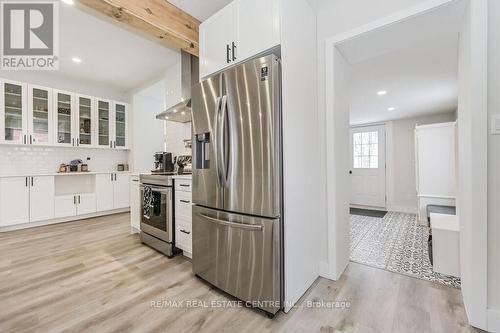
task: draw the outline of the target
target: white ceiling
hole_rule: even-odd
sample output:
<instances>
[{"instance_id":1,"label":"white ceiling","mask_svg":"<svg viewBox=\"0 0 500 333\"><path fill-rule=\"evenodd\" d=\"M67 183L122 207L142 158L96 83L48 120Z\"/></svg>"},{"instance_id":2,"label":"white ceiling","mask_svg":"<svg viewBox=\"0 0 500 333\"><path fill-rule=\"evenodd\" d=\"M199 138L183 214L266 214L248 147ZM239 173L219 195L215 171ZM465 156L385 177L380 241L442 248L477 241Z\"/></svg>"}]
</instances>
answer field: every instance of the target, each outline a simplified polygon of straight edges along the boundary
<instances>
[{"instance_id":1,"label":"white ceiling","mask_svg":"<svg viewBox=\"0 0 500 333\"><path fill-rule=\"evenodd\" d=\"M167 0L171 3L201 21L204 21L208 18L234 0Z\"/></svg>"},{"instance_id":2,"label":"white ceiling","mask_svg":"<svg viewBox=\"0 0 500 333\"><path fill-rule=\"evenodd\" d=\"M165 46L153 40L128 29L125 25L117 22L93 10L77 5L68 5L61 2L60 11L60 66L59 75L69 77L103 83L125 92L132 90L160 76L169 67L179 60L179 51ZM76 56L82 59L82 64L76 64L70 59Z\"/></svg>"},{"instance_id":3,"label":"white ceiling","mask_svg":"<svg viewBox=\"0 0 500 333\"><path fill-rule=\"evenodd\" d=\"M463 6L459 3L421 15L399 24L393 25L342 43L338 48L351 65L350 90L351 124L364 124L438 113L456 110L457 102L458 40L459 23L463 13ZM383 96L376 95L379 90L384 90L388 93ZM389 111L388 107L395 107L394 111Z\"/></svg>"}]
</instances>

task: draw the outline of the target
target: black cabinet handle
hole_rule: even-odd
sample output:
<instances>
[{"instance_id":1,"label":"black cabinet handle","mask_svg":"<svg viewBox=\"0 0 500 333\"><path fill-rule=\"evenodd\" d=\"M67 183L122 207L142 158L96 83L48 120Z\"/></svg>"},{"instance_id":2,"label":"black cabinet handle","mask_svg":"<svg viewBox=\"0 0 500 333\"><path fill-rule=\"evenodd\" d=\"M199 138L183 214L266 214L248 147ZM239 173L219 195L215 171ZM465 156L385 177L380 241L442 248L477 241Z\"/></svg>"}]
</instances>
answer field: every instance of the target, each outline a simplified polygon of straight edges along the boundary
<instances>
[{"instance_id":1,"label":"black cabinet handle","mask_svg":"<svg viewBox=\"0 0 500 333\"><path fill-rule=\"evenodd\" d=\"M111 181L113 181L113 174L111 174Z\"/></svg>"},{"instance_id":2,"label":"black cabinet handle","mask_svg":"<svg viewBox=\"0 0 500 333\"><path fill-rule=\"evenodd\" d=\"M235 61L236 59L235 53L236 45L233 41L232 44L232 60Z\"/></svg>"},{"instance_id":3,"label":"black cabinet handle","mask_svg":"<svg viewBox=\"0 0 500 333\"><path fill-rule=\"evenodd\" d=\"M181 184L178 186L185 187L190 187L190 185L186 184Z\"/></svg>"},{"instance_id":4,"label":"black cabinet handle","mask_svg":"<svg viewBox=\"0 0 500 333\"><path fill-rule=\"evenodd\" d=\"M227 44L226 47L226 55L227 63L230 63L231 62L230 58L230 54L231 50L229 44Z\"/></svg>"},{"instance_id":5,"label":"black cabinet handle","mask_svg":"<svg viewBox=\"0 0 500 333\"><path fill-rule=\"evenodd\" d=\"M33 144L33 139L31 134L30 137L30 144Z\"/></svg>"},{"instance_id":6,"label":"black cabinet handle","mask_svg":"<svg viewBox=\"0 0 500 333\"><path fill-rule=\"evenodd\" d=\"M186 200L180 200L180 202L186 203L190 203L190 201Z\"/></svg>"},{"instance_id":7,"label":"black cabinet handle","mask_svg":"<svg viewBox=\"0 0 500 333\"><path fill-rule=\"evenodd\" d=\"M351 171L350 169L349 174L352 174L352 170Z\"/></svg>"},{"instance_id":8,"label":"black cabinet handle","mask_svg":"<svg viewBox=\"0 0 500 333\"><path fill-rule=\"evenodd\" d=\"M78 195L78 204L80 204L80 195Z\"/></svg>"},{"instance_id":9,"label":"black cabinet handle","mask_svg":"<svg viewBox=\"0 0 500 333\"><path fill-rule=\"evenodd\" d=\"M31 185L33 188L34 185L34 181L32 176L31 178Z\"/></svg>"},{"instance_id":10,"label":"black cabinet handle","mask_svg":"<svg viewBox=\"0 0 500 333\"><path fill-rule=\"evenodd\" d=\"M183 233L190 235L189 234L191 233L183 229L179 230Z\"/></svg>"},{"instance_id":11,"label":"black cabinet handle","mask_svg":"<svg viewBox=\"0 0 500 333\"><path fill-rule=\"evenodd\" d=\"M28 177L25 177L25 186L28 187Z\"/></svg>"},{"instance_id":12,"label":"black cabinet handle","mask_svg":"<svg viewBox=\"0 0 500 333\"><path fill-rule=\"evenodd\" d=\"M28 136L24 135L24 139L23 140L24 144L27 144L27 137Z\"/></svg>"},{"instance_id":13,"label":"black cabinet handle","mask_svg":"<svg viewBox=\"0 0 500 333\"><path fill-rule=\"evenodd\" d=\"M76 196L74 196L74 205L76 205Z\"/></svg>"}]
</instances>

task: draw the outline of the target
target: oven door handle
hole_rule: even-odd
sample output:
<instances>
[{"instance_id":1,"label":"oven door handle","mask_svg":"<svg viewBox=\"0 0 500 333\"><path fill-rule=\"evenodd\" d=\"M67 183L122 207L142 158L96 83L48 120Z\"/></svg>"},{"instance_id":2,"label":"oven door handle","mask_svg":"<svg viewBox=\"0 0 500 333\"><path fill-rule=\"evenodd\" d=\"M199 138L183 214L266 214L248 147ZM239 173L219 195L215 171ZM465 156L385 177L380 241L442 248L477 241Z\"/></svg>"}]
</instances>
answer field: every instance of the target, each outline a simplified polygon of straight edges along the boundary
<instances>
[{"instance_id":1,"label":"oven door handle","mask_svg":"<svg viewBox=\"0 0 500 333\"><path fill-rule=\"evenodd\" d=\"M151 188L151 190L156 192L167 193L167 194L171 192L172 190L172 188L170 187L157 187L148 185L140 184L140 188L141 190L147 187Z\"/></svg>"},{"instance_id":2,"label":"oven door handle","mask_svg":"<svg viewBox=\"0 0 500 333\"><path fill-rule=\"evenodd\" d=\"M262 225L256 225L239 223L231 222L226 220L222 220L208 216L208 215L199 212L199 216L207 220L216 224L222 225L235 228L250 230L257 231L262 231Z\"/></svg>"}]
</instances>

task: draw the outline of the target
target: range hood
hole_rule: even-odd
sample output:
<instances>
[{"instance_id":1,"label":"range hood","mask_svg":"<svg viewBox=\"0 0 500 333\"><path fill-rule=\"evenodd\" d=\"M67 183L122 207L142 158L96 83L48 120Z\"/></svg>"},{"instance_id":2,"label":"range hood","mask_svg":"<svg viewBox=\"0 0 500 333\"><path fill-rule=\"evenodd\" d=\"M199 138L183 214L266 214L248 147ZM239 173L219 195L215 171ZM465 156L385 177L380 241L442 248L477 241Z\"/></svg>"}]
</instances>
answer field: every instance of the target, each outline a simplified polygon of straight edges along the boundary
<instances>
[{"instance_id":1,"label":"range hood","mask_svg":"<svg viewBox=\"0 0 500 333\"><path fill-rule=\"evenodd\" d=\"M199 81L199 63L198 58L184 51L181 51L181 97L178 103L162 112L155 117L158 119L186 123L192 121L191 104L191 87Z\"/></svg>"}]
</instances>

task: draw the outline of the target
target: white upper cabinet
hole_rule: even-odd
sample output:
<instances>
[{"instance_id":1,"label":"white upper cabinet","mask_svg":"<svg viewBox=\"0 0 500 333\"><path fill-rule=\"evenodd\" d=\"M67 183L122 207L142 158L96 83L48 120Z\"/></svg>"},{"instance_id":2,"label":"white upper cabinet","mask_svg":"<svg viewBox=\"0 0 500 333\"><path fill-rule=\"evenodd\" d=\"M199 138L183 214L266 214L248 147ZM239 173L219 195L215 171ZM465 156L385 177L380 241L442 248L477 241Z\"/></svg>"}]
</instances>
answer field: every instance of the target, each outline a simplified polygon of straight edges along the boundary
<instances>
[{"instance_id":1,"label":"white upper cabinet","mask_svg":"<svg viewBox=\"0 0 500 333\"><path fill-rule=\"evenodd\" d=\"M93 97L81 95L77 95L75 99L76 99L76 121L75 125L77 146L86 147L92 146L96 143L94 134L95 133L96 127L95 106Z\"/></svg>"},{"instance_id":2,"label":"white upper cabinet","mask_svg":"<svg viewBox=\"0 0 500 333\"><path fill-rule=\"evenodd\" d=\"M44 87L32 85L28 85L28 122L29 144L38 145L47 145L52 144L53 140L52 135L53 131L52 102L52 89Z\"/></svg>"},{"instance_id":3,"label":"white upper cabinet","mask_svg":"<svg viewBox=\"0 0 500 333\"><path fill-rule=\"evenodd\" d=\"M107 147L112 148L112 141L111 137L112 133L112 123L111 119L112 115L112 102L108 100L101 99L97 98L96 101L97 124L96 137L96 142L97 146L102 147Z\"/></svg>"},{"instance_id":4,"label":"white upper cabinet","mask_svg":"<svg viewBox=\"0 0 500 333\"><path fill-rule=\"evenodd\" d=\"M279 1L275 0L237 0L235 9L236 21L236 46L233 53L236 62L243 61L280 44L280 18Z\"/></svg>"},{"instance_id":5,"label":"white upper cabinet","mask_svg":"<svg viewBox=\"0 0 500 333\"><path fill-rule=\"evenodd\" d=\"M200 77L204 77L221 70L231 64L232 60L230 52L232 42L235 42L235 2L232 2L204 22L200 26Z\"/></svg>"},{"instance_id":6,"label":"white upper cabinet","mask_svg":"<svg viewBox=\"0 0 500 333\"><path fill-rule=\"evenodd\" d=\"M75 127L76 115L74 101L74 96L72 93L58 90L54 90L54 101L55 107L54 114L55 122L54 120L55 136L54 142L56 145L67 146L75 146Z\"/></svg>"},{"instance_id":7,"label":"white upper cabinet","mask_svg":"<svg viewBox=\"0 0 500 333\"><path fill-rule=\"evenodd\" d=\"M125 103L114 102L113 105L113 135L112 139L113 143L113 148L119 148L123 149L128 148L128 125L129 121L128 110L128 105Z\"/></svg>"},{"instance_id":8,"label":"white upper cabinet","mask_svg":"<svg viewBox=\"0 0 500 333\"><path fill-rule=\"evenodd\" d=\"M26 84L10 81L2 80L0 87L0 142L5 143L23 144L27 142L28 125L27 118L27 86Z\"/></svg>"},{"instance_id":9,"label":"white upper cabinet","mask_svg":"<svg viewBox=\"0 0 500 333\"><path fill-rule=\"evenodd\" d=\"M113 149L129 149L129 104L41 86L0 79L0 144L33 145L75 147L95 147Z\"/></svg>"},{"instance_id":10,"label":"white upper cabinet","mask_svg":"<svg viewBox=\"0 0 500 333\"><path fill-rule=\"evenodd\" d=\"M245 60L280 44L280 0L235 0L200 25L200 77L204 78L225 68Z\"/></svg>"}]
</instances>

